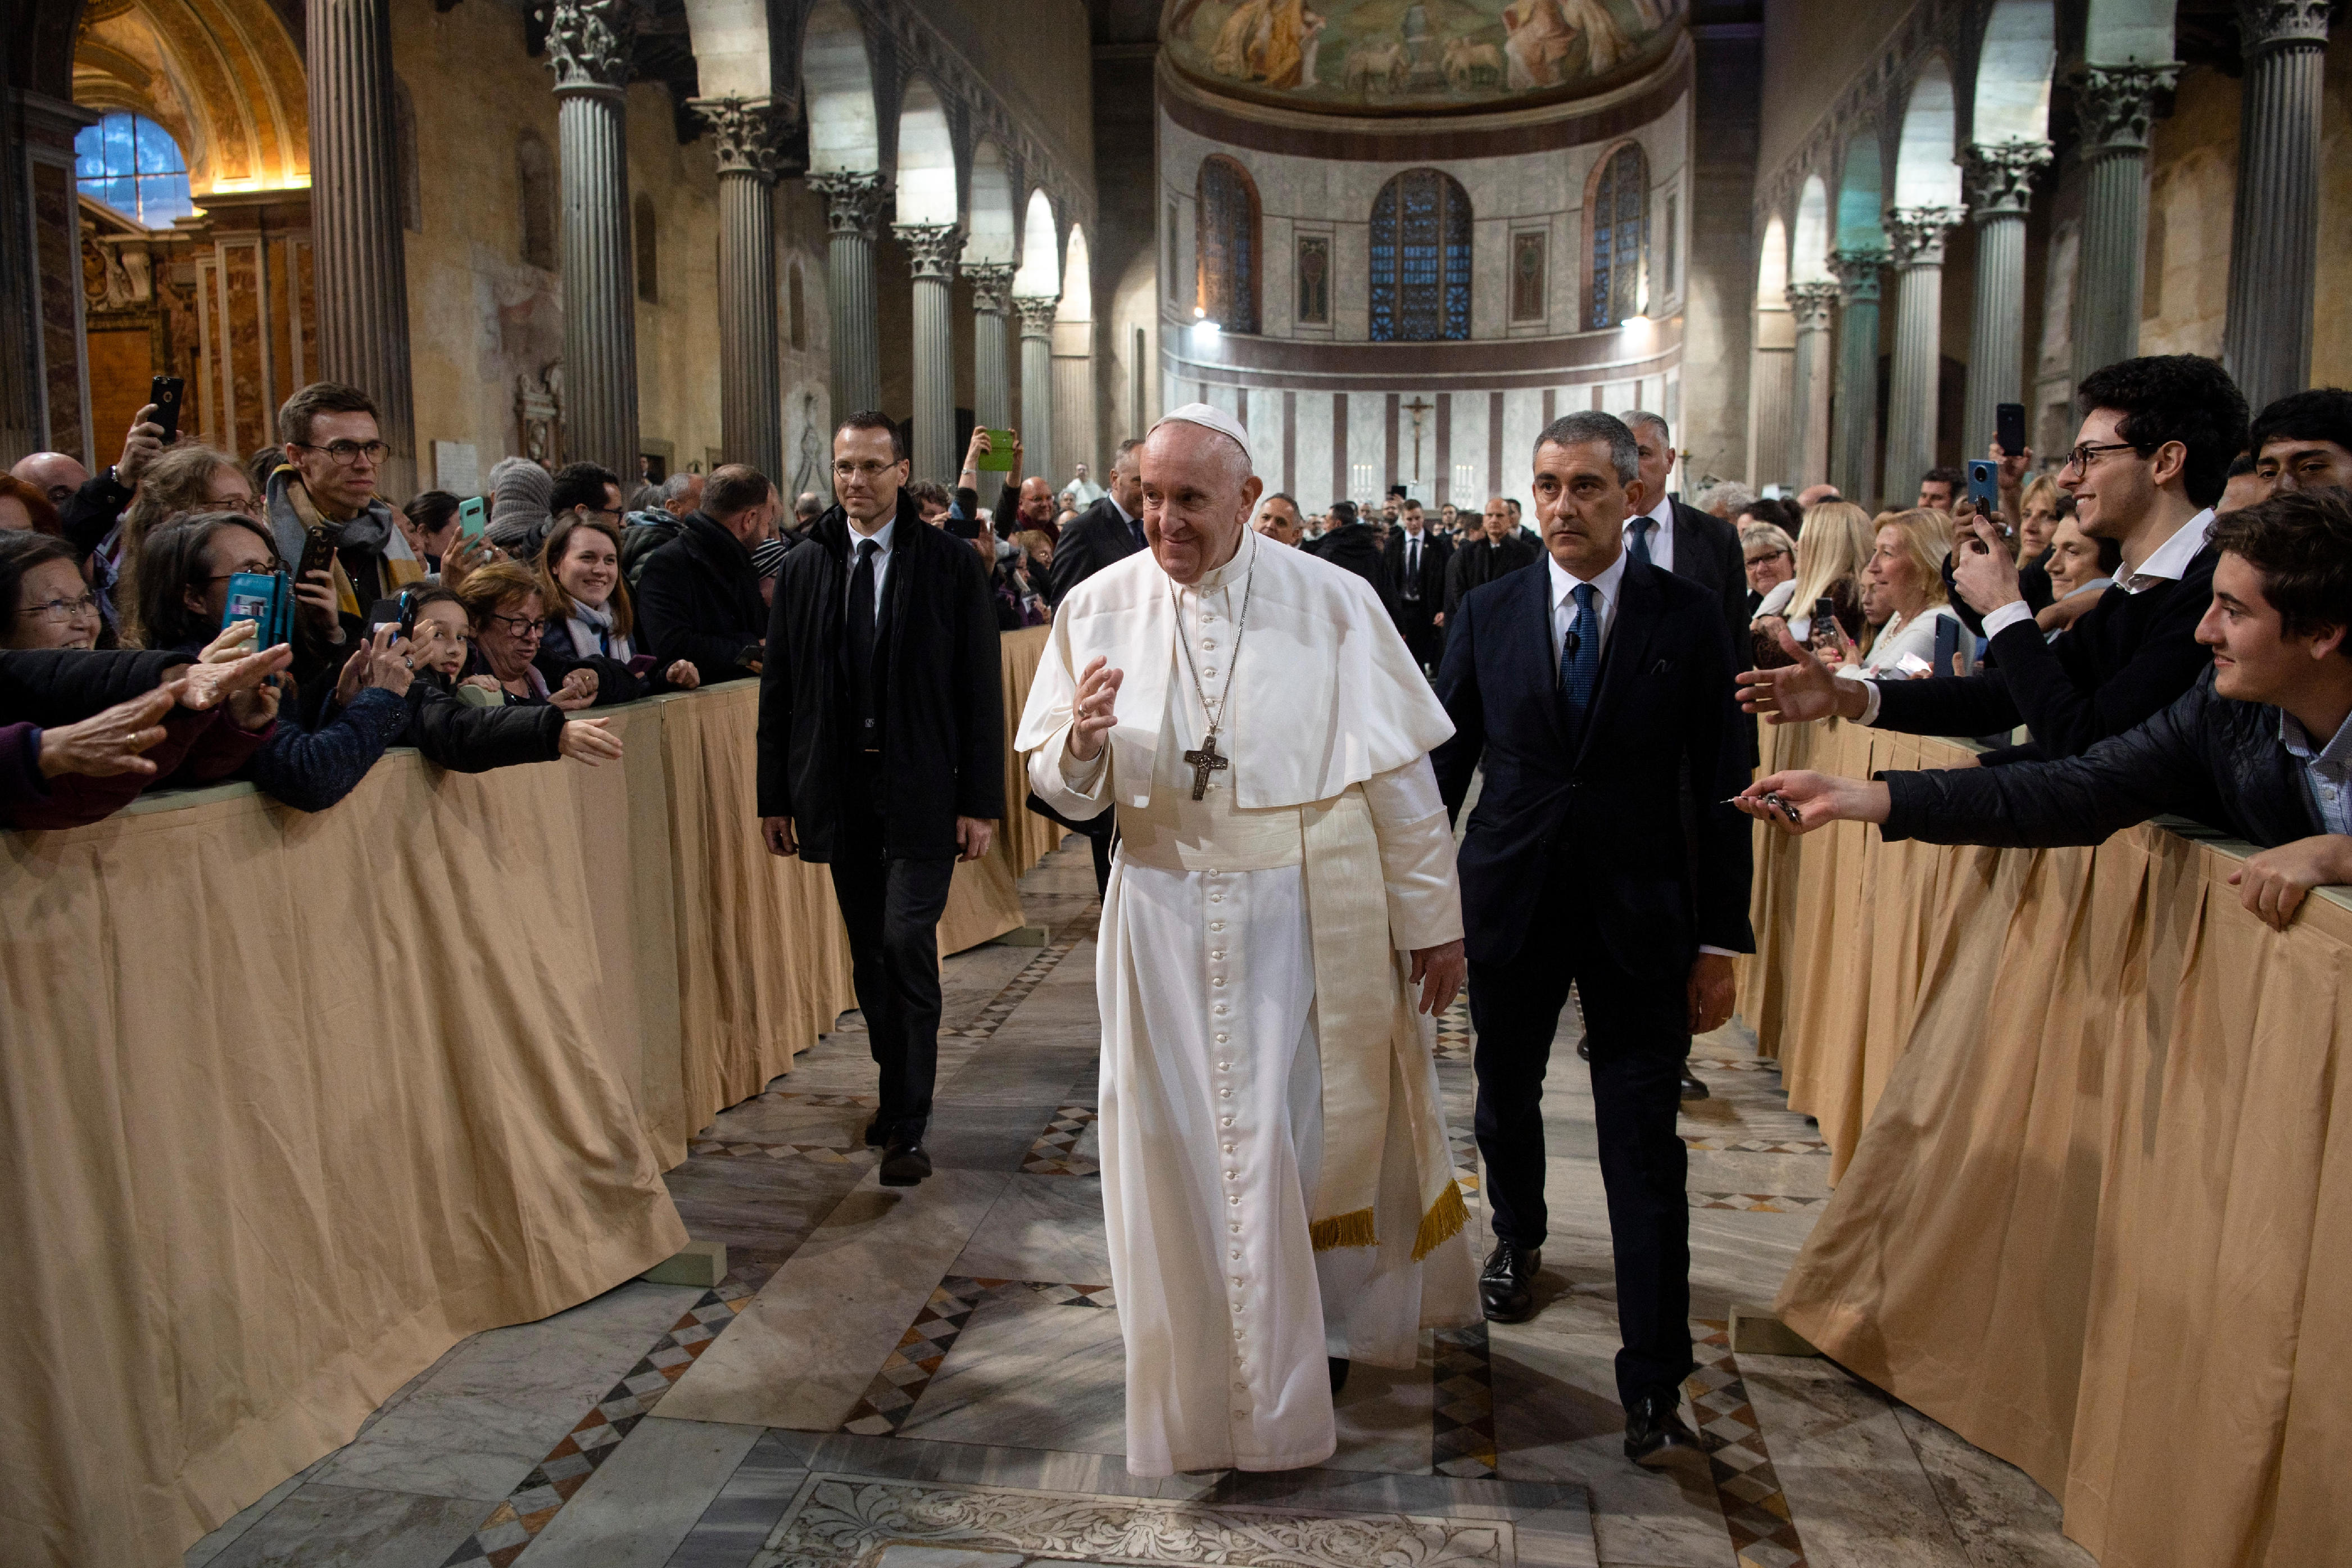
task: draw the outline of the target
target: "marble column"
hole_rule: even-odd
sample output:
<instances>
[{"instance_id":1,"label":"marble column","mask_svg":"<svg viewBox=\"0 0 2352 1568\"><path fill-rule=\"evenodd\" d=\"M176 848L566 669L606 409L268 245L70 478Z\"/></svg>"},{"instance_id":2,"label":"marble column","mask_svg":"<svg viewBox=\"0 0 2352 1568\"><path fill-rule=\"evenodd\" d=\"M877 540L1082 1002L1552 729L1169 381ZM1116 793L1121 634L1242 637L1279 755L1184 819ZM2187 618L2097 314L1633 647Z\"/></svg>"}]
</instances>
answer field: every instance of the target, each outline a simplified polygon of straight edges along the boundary
<instances>
[{"instance_id":1,"label":"marble column","mask_svg":"<svg viewBox=\"0 0 2352 1568\"><path fill-rule=\"evenodd\" d=\"M404 231L399 195L390 17L392 0L309 0L306 15L314 281L320 376L365 390L378 405L380 435L391 450L380 481L386 493L403 497L415 491L417 475Z\"/></svg>"},{"instance_id":2,"label":"marble column","mask_svg":"<svg viewBox=\"0 0 2352 1568\"><path fill-rule=\"evenodd\" d=\"M721 448L726 461L746 463L783 483L780 357L776 306L773 189L783 110L768 99L690 100L689 106L711 131L719 173L720 217L719 281Z\"/></svg>"},{"instance_id":3,"label":"marble column","mask_svg":"<svg viewBox=\"0 0 2352 1568\"><path fill-rule=\"evenodd\" d=\"M1964 216L1958 208L1923 207L1889 210L1885 222L1897 277L1895 337L1890 379L1885 464L1879 493L1888 504L1908 504L1916 496L1918 479L1935 462L1940 359L1941 271L1947 231Z\"/></svg>"},{"instance_id":4,"label":"marble column","mask_svg":"<svg viewBox=\"0 0 2352 1568\"><path fill-rule=\"evenodd\" d=\"M982 427L1008 428L1013 423L1006 318L1013 311L1010 287L1016 269L1009 265L976 265L962 268L973 288L974 313L975 416Z\"/></svg>"},{"instance_id":5,"label":"marble column","mask_svg":"<svg viewBox=\"0 0 2352 1568\"><path fill-rule=\"evenodd\" d=\"M1839 286L1826 280L1790 284L1785 293L1795 321L1794 383L1791 399L1790 457L1785 468L1787 482L1800 489L1826 479L1829 472L1832 321Z\"/></svg>"},{"instance_id":6,"label":"marble column","mask_svg":"<svg viewBox=\"0 0 2352 1568\"><path fill-rule=\"evenodd\" d=\"M625 124L625 92L636 12L631 0L555 0L547 43L556 80L562 200L561 261L564 292L564 458L602 464L633 485L638 470L639 450L635 370L634 255Z\"/></svg>"},{"instance_id":7,"label":"marble column","mask_svg":"<svg viewBox=\"0 0 2352 1568\"><path fill-rule=\"evenodd\" d=\"M2252 408L2258 410L2270 400L2309 385L2312 346L2324 63L2330 12L2326 0L2241 0L2237 7L2242 54L2245 63L2224 360Z\"/></svg>"},{"instance_id":8,"label":"marble column","mask_svg":"<svg viewBox=\"0 0 2352 1568\"><path fill-rule=\"evenodd\" d=\"M1021 413L1019 426L1028 473L1052 478L1055 474L1054 447L1052 331L1058 299L1050 297L1018 297L1013 301L1020 315ZM1013 475L1015 484L1024 476Z\"/></svg>"},{"instance_id":9,"label":"marble column","mask_svg":"<svg viewBox=\"0 0 2352 1568\"><path fill-rule=\"evenodd\" d=\"M2073 349L2073 380L2077 384L2093 371L2137 353L2147 219L2147 166L2155 98L2174 86L2180 67L2166 63L2156 65L2089 65L2076 86L2075 100L2086 178Z\"/></svg>"},{"instance_id":10,"label":"marble column","mask_svg":"<svg viewBox=\"0 0 2352 1568\"><path fill-rule=\"evenodd\" d=\"M872 247L886 194L882 175L870 172L843 171L809 175L808 185L826 201L829 232L827 289L829 302L832 406L835 419L875 409L879 401L879 338Z\"/></svg>"},{"instance_id":11,"label":"marble column","mask_svg":"<svg viewBox=\"0 0 2352 1568\"><path fill-rule=\"evenodd\" d=\"M894 225L893 234L908 254L912 277L913 477L950 485L956 481L961 455L955 444L954 350L951 305L956 260L966 237L959 225Z\"/></svg>"},{"instance_id":12,"label":"marble column","mask_svg":"<svg viewBox=\"0 0 2352 1568\"><path fill-rule=\"evenodd\" d=\"M1828 262L1840 285L1839 351L1833 390L1834 405L1830 477L1843 497L1866 506L1873 498L1873 458L1877 438L1877 374L1881 271L1887 259L1885 251L1871 248L1835 251Z\"/></svg>"},{"instance_id":13,"label":"marble column","mask_svg":"<svg viewBox=\"0 0 2352 1568\"><path fill-rule=\"evenodd\" d=\"M1790 449L1795 342L1793 318L1784 300L1759 300L1755 311L1750 380L1748 479L1756 489L1790 480L1785 471Z\"/></svg>"},{"instance_id":14,"label":"marble column","mask_svg":"<svg viewBox=\"0 0 2352 1568\"><path fill-rule=\"evenodd\" d=\"M2053 147L2043 141L1969 145L1962 161L1968 204L1976 229L1975 284L1963 416L1962 455L1965 459L1985 456L1993 438L1997 405L2022 398L2025 230L2034 174L2050 161Z\"/></svg>"}]
</instances>

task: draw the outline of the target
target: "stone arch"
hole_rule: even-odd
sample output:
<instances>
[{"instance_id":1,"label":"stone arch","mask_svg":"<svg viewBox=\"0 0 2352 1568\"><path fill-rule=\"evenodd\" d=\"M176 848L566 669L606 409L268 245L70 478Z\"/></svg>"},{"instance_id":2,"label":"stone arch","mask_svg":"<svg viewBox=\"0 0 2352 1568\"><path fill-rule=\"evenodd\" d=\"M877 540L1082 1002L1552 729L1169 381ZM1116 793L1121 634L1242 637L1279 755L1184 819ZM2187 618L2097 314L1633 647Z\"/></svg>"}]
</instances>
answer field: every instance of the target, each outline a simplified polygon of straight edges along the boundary
<instances>
[{"instance_id":1,"label":"stone arch","mask_svg":"<svg viewBox=\"0 0 2352 1568\"><path fill-rule=\"evenodd\" d=\"M901 98L897 130L894 188L898 223L909 226L950 225L961 221L957 162L952 132L940 97L930 82L919 77L910 79Z\"/></svg>"},{"instance_id":2,"label":"stone arch","mask_svg":"<svg viewBox=\"0 0 2352 1568\"><path fill-rule=\"evenodd\" d=\"M2052 76L2055 57L2053 8L2049 0L1996 0L1982 42L1974 87L1971 139L1979 145L2047 140Z\"/></svg>"},{"instance_id":3,"label":"stone arch","mask_svg":"<svg viewBox=\"0 0 2352 1568\"><path fill-rule=\"evenodd\" d=\"M1885 248L1882 220L1884 180L1880 133L1874 126L1865 126L1854 132L1843 151L1834 216L1833 249L1855 251Z\"/></svg>"},{"instance_id":4,"label":"stone arch","mask_svg":"<svg viewBox=\"0 0 2352 1568\"><path fill-rule=\"evenodd\" d=\"M1896 209L1958 207L1960 204L1960 174L1957 162L1955 100L1949 65L1938 55L1929 59L1912 86L1902 118L1891 207Z\"/></svg>"},{"instance_id":5,"label":"stone arch","mask_svg":"<svg viewBox=\"0 0 2352 1568\"><path fill-rule=\"evenodd\" d=\"M301 58L285 25L267 0L131 0L89 21L78 35L73 61L73 98L80 105L142 113L169 129L186 154L192 189L195 195L305 184L310 175L306 79Z\"/></svg>"},{"instance_id":6,"label":"stone arch","mask_svg":"<svg viewBox=\"0 0 2352 1568\"><path fill-rule=\"evenodd\" d=\"M1082 226L1073 223L1067 238L1066 258L1062 270L1062 289L1060 302L1055 312L1055 323L1090 323L1092 320L1090 260L1087 237Z\"/></svg>"},{"instance_id":7,"label":"stone arch","mask_svg":"<svg viewBox=\"0 0 2352 1568\"><path fill-rule=\"evenodd\" d=\"M969 205L969 233L961 258L967 265L1006 265L1014 261L1019 245L1013 201L1014 187L1003 150L992 140L982 140L975 150L971 168Z\"/></svg>"},{"instance_id":8,"label":"stone arch","mask_svg":"<svg viewBox=\"0 0 2352 1568\"><path fill-rule=\"evenodd\" d=\"M1820 174L1808 174L1801 187L1791 235L1788 268L1790 282L1806 283L1828 280L1830 276L1827 262L1831 243L1830 210L1826 186Z\"/></svg>"},{"instance_id":9,"label":"stone arch","mask_svg":"<svg viewBox=\"0 0 2352 1568\"><path fill-rule=\"evenodd\" d=\"M821 0L807 17L801 51L803 96L806 105L810 140L810 173L821 174L847 172L873 173L881 169L879 127L872 68L863 29L856 16L838 0Z\"/></svg>"},{"instance_id":10,"label":"stone arch","mask_svg":"<svg viewBox=\"0 0 2352 1568\"><path fill-rule=\"evenodd\" d=\"M1024 216L1022 253L1013 289L1017 296L1030 298L1055 298L1064 292L1056 220L1052 202L1043 188L1031 191Z\"/></svg>"}]
</instances>

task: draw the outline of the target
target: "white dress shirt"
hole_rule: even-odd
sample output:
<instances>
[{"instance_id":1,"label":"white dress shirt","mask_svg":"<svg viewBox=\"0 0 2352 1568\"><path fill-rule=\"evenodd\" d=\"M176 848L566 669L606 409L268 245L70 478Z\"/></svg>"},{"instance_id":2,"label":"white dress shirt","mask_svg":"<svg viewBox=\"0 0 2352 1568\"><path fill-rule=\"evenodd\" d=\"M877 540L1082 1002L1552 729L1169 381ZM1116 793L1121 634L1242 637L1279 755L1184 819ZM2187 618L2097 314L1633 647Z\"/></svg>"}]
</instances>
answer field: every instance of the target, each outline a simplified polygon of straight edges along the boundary
<instances>
[{"instance_id":1,"label":"white dress shirt","mask_svg":"<svg viewBox=\"0 0 2352 1568\"><path fill-rule=\"evenodd\" d=\"M1399 585L1401 595L1406 600L1418 602L1421 596L1420 562L1422 554L1429 546L1430 537L1425 528L1418 533L1408 530L1403 532L1402 579Z\"/></svg>"},{"instance_id":2,"label":"white dress shirt","mask_svg":"<svg viewBox=\"0 0 2352 1568\"><path fill-rule=\"evenodd\" d=\"M2115 574L2115 583L2128 594L2137 594L2164 582L2177 582L2183 576L2190 562L2203 550L2216 514L2210 507L2197 513L2151 552L2147 563L2136 568L2126 562ZM1996 607L1983 617L1984 635L1988 641L2008 627L2033 618L2034 612L2021 600Z\"/></svg>"},{"instance_id":3,"label":"white dress shirt","mask_svg":"<svg viewBox=\"0 0 2352 1568\"><path fill-rule=\"evenodd\" d=\"M1656 525L1649 531L1648 546L1651 563L1662 571L1672 573L1674 569L1674 506L1671 493L1662 493L1654 506L1643 514ZM1624 525L1626 542L1630 548L1633 519L1629 518Z\"/></svg>"},{"instance_id":4,"label":"white dress shirt","mask_svg":"<svg viewBox=\"0 0 2352 1568\"><path fill-rule=\"evenodd\" d=\"M870 534L860 534L853 519L850 522L850 542L846 571L854 578L860 542L869 538L879 546L873 559L876 622L878 627L884 604L883 592L888 568L893 557L893 537L896 520L895 515Z\"/></svg>"}]
</instances>

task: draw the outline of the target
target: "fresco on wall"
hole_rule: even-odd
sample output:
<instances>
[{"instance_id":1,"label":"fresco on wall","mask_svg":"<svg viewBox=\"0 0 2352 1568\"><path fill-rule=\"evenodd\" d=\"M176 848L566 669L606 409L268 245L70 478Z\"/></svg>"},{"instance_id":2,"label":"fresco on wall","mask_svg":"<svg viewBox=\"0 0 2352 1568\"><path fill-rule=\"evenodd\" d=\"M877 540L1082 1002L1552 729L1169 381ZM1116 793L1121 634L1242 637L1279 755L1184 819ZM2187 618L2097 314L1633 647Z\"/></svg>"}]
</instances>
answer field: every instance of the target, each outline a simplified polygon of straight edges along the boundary
<instances>
[{"instance_id":1,"label":"fresco on wall","mask_svg":"<svg viewBox=\"0 0 2352 1568\"><path fill-rule=\"evenodd\" d=\"M1624 79L1663 58L1682 21L1685 0L1167 0L1161 34L1169 60L1188 77L1221 91L1297 108L1324 108L1350 113L1490 108L1572 96Z\"/></svg>"}]
</instances>

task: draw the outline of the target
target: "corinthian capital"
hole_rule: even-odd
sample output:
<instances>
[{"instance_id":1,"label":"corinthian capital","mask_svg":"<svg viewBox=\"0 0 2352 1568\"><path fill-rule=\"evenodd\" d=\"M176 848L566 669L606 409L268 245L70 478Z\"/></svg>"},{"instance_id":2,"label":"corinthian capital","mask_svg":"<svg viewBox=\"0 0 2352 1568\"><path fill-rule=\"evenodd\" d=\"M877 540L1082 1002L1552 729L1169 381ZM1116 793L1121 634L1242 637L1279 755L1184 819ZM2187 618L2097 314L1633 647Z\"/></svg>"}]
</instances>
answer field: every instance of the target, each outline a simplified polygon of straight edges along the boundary
<instances>
[{"instance_id":1,"label":"corinthian capital","mask_svg":"<svg viewBox=\"0 0 2352 1568\"><path fill-rule=\"evenodd\" d=\"M2020 140L1993 144L1972 144L1964 151L1963 175L1969 207L1978 220L1998 216L2024 215L2030 205L2033 174L2051 161L2053 145L2046 142Z\"/></svg>"},{"instance_id":2,"label":"corinthian capital","mask_svg":"<svg viewBox=\"0 0 2352 1568\"><path fill-rule=\"evenodd\" d=\"M908 254L913 278L953 279L957 261L965 236L958 225L899 225L893 226L893 234Z\"/></svg>"},{"instance_id":3,"label":"corinthian capital","mask_svg":"<svg viewBox=\"0 0 2352 1568\"><path fill-rule=\"evenodd\" d=\"M720 175L740 174L772 181L778 171L778 144L785 129L785 108L771 98L689 99L688 108L712 132L718 172Z\"/></svg>"},{"instance_id":4,"label":"corinthian capital","mask_svg":"<svg viewBox=\"0 0 2352 1568\"><path fill-rule=\"evenodd\" d=\"M835 234L854 233L871 240L877 233L878 218L886 196L882 175L875 172L840 171L809 175L807 184L826 200L829 228Z\"/></svg>"},{"instance_id":5,"label":"corinthian capital","mask_svg":"<svg viewBox=\"0 0 2352 1568\"><path fill-rule=\"evenodd\" d=\"M1943 263L1945 237L1948 230L1961 221L1964 215L1958 208L1938 207L1889 209L1884 224L1890 241L1893 263L1898 269L1926 266L1939 266Z\"/></svg>"},{"instance_id":6,"label":"corinthian capital","mask_svg":"<svg viewBox=\"0 0 2352 1568\"><path fill-rule=\"evenodd\" d=\"M1019 313L1022 337L1050 337L1059 297L1024 296L1015 298L1013 302Z\"/></svg>"},{"instance_id":7,"label":"corinthian capital","mask_svg":"<svg viewBox=\"0 0 2352 1568\"><path fill-rule=\"evenodd\" d=\"M2238 0L2237 12L2242 54L2250 59L2259 53L2276 48L2299 47L2321 48L2326 44L2331 9L2330 0Z\"/></svg>"},{"instance_id":8,"label":"corinthian capital","mask_svg":"<svg viewBox=\"0 0 2352 1568\"><path fill-rule=\"evenodd\" d=\"M2144 152L2147 149L2155 100L2159 92L2170 90L2177 82L2179 64L2169 62L2152 65L2092 65L2085 67L2075 87L2075 105L2085 153L2108 151Z\"/></svg>"},{"instance_id":9,"label":"corinthian capital","mask_svg":"<svg viewBox=\"0 0 2352 1568\"><path fill-rule=\"evenodd\" d=\"M1795 319L1796 329L1800 333L1809 331L1827 331L1831 324L1831 311L1841 291L1837 283L1825 280L1792 283L1785 289L1787 300Z\"/></svg>"},{"instance_id":10,"label":"corinthian capital","mask_svg":"<svg viewBox=\"0 0 2352 1568\"><path fill-rule=\"evenodd\" d=\"M966 265L961 270L972 286L975 313L1002 316L1011 313L1013 302L1010 290L1016 268L1009 265Z\"/></svg>"},{"instance_id":11,"label":"corinthian capital","mask_svg":"<svg viewBox=\"0 0 2352 1568\"><path fill-rule=\"evenodd\" d=\"M1832 251L1826 260L1829 268L1839 282L1844 303L1874 302L1880 299L1880 275L1888 259L1886 251L1873 247Z\"/></svg>"},{"instance_id":12,"label":"corinthian capital","mask_svg":"<svg viewBox=\"0 0 2352 1568\"><path fill-rule=\"evenodd\" d=\"M638 20L636 0L552 0L546 42L558 90L624 89L627 82L632 45Z\"/></svg>"}]
</instances>

